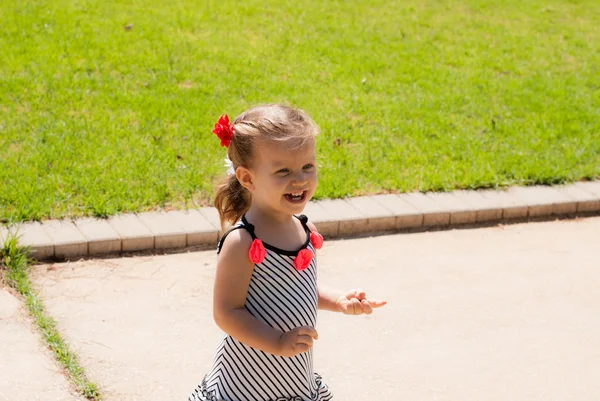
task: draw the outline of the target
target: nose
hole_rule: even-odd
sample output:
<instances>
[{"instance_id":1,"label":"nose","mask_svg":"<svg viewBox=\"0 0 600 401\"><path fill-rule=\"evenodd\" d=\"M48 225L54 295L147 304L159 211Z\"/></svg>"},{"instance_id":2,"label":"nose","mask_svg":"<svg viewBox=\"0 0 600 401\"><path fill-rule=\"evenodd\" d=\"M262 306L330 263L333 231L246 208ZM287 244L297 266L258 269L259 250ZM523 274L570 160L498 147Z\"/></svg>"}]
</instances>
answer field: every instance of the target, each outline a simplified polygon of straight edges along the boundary
<instances>
[{"instance_id":1,"label":"nose","mask_svg":"<svg viewBox=\"0 0 600 401\"><path fill-rule=\"evenodd\" d=\"M298 186L296 187L304 186L306 185L308 181L304 173L305 172L299 172L293 177L292 184L294 186Z\"/></svg>"}]
</instances>

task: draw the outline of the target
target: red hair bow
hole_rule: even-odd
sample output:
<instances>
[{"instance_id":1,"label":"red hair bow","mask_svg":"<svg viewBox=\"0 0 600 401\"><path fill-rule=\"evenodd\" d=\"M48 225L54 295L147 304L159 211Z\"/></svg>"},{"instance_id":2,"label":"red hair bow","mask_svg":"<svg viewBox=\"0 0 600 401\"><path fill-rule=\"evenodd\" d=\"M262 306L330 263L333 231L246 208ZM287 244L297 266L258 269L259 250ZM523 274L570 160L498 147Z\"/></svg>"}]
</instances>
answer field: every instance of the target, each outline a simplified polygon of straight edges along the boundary
<instances>
[{"instance_id":1,"label":"red hair bow","mask_svg":"<svg viewBox=\"0 0 600 401\"><path fill-rule=\"evenodd\" d=\"M229 119L227 114L223 114L225 115L221 115L212 132L217 135L221 142L221 146L229 147L231 141L233 136L233 126L230 124Z\"/></svg>"}]
</instances>

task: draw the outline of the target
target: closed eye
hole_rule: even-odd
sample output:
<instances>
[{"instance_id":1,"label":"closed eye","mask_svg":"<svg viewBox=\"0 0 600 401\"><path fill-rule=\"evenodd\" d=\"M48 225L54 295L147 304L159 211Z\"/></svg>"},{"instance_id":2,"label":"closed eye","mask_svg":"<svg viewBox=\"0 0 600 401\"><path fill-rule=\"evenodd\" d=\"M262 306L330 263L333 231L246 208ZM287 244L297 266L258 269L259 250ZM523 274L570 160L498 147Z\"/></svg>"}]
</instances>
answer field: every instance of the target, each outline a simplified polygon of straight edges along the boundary
<instances>
[{"instance_id":1,"label":"closed eye","mask_svg":"<svg viewBox=\"0 0 600 401\"><path fill-rule=\"evenodd\" d=\"M276 170L276 174L285 174L290 172L291 171L287 168L283 168L281 169L277 171Z\"/></svg>"},{"instance_id":2,"label":"closed eye","mask_svg":"<svg viewBox=\"0 0 600 401\"><path fill-rule=\"evenodd\" d=\"M304 170L308 170L313 168L316 167L312 164L307 164L303 166L303 168Z\"/></svg>"}]
</instances>

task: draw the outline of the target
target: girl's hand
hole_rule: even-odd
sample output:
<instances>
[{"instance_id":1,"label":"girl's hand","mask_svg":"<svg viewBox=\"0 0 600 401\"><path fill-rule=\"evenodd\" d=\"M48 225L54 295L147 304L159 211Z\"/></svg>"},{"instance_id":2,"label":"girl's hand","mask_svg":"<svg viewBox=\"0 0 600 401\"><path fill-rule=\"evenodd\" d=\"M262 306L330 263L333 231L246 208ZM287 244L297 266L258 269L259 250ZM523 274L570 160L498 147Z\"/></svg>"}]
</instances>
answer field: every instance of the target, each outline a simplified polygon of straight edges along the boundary
<instances>
[{"instance_id":1,"label":"girl's hand","mask_svg":"<svg viewBox=\"0 0 600 401\"><path fill-rule=\"evenodd\" d=\"M302 326L293 329L287 332L283 333L280 339L280 350L279 355L281 356L292 357L309 350L313 345L314 340L318 339L318 334L315 328L308 326Z\"/></svg>"},{"instance_id":2,"label":"girl's hand","mask_svg":"<svg viewBox=\"0 0 600 401\"><path fill-rule=\"evenodd\" d=\"M387 301L371 300L367 299L365 292L359 289L352 290L338 298L336 302L339 310L345 314L352 315L371 314L375 308L379 308L387 304Z\"/></svg>"}]
</instances>

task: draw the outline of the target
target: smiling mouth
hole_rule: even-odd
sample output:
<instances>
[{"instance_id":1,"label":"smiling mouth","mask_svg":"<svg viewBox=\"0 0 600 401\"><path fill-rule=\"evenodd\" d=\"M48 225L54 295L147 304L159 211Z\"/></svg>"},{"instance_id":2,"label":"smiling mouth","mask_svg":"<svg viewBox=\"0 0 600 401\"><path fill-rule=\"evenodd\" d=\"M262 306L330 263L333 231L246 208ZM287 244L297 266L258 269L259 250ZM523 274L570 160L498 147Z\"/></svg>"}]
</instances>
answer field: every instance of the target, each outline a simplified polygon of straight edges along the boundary
<instances>
[{"instance_id":1,"label":"smiling mouth","mask_svg":"<svg viewBox=\"0 0 600 401\"><path fill-rule=\"evenodd\" d=\"M304 201L306 199L307 191L302 191L298 192L294 192L285 194L284 197L289 201L293 203L300 203Z\"/></svg>"}]
</instances>

